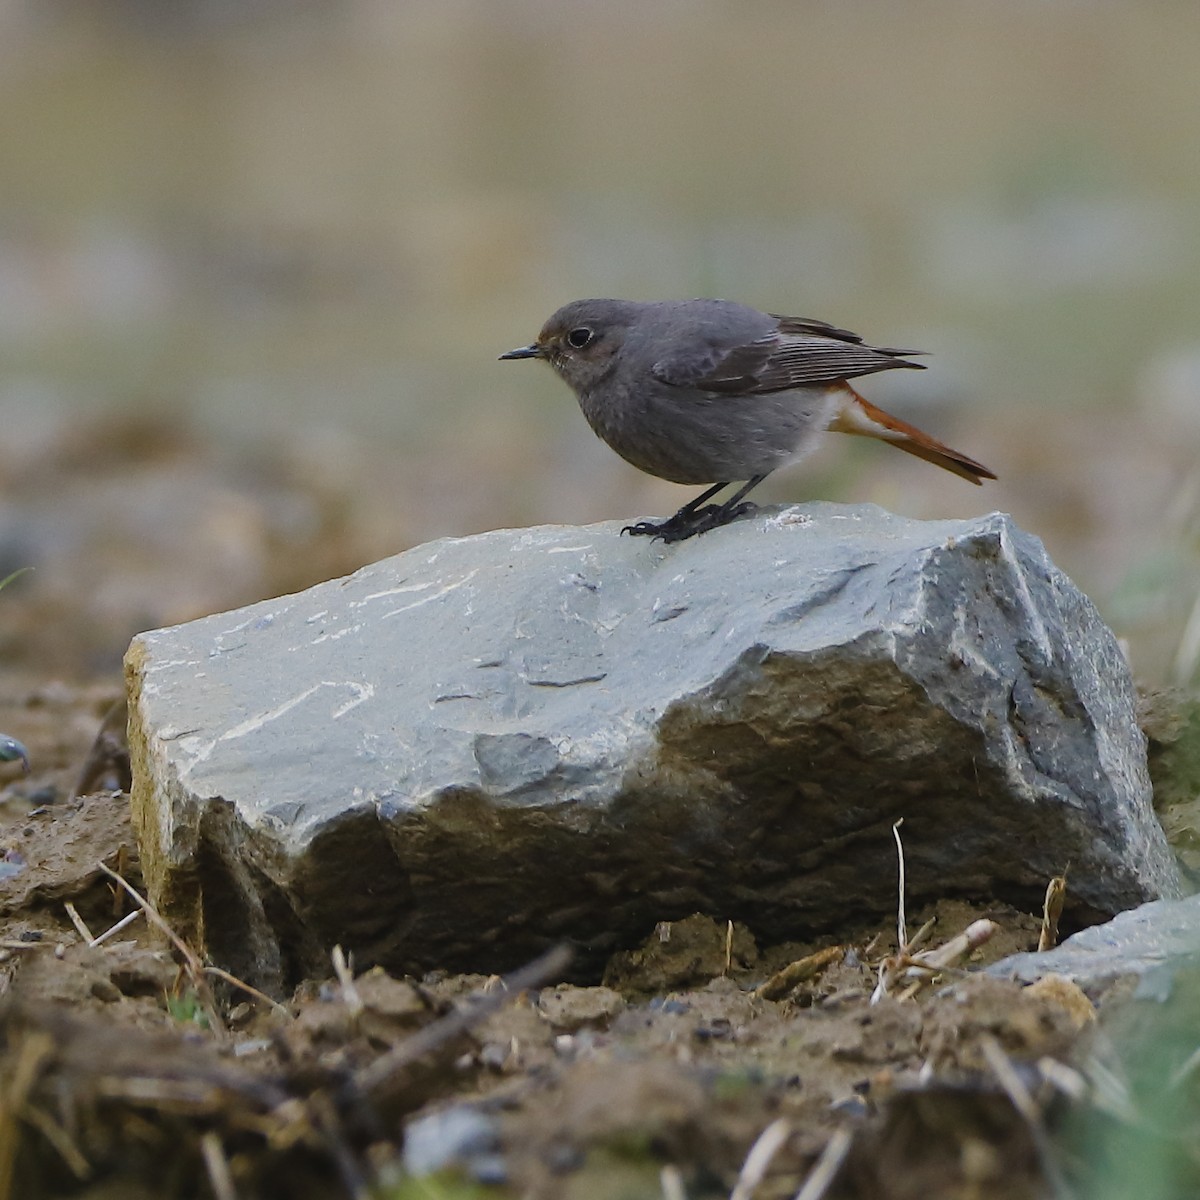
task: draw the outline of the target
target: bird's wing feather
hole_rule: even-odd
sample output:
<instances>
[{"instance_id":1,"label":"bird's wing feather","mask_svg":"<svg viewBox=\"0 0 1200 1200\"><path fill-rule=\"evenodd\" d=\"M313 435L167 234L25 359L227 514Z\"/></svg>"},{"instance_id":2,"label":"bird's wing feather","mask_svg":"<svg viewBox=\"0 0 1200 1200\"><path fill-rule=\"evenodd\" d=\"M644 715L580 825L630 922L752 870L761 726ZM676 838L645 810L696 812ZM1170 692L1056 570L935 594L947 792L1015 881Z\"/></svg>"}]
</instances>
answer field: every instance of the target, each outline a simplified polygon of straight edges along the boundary
<instances>
[{"instance_id":1,"label":"bird's wing feather","mask_svg":"<svg viewBox=\"0 0 1200 1200\"><path fill-rule=\"evenodd\" d=\"M871 373L896 368L922 369L924 365L907 361L903 356L920 352L868 346L858 335L821 322L780 316L778 328L757 339L724 350L714 347L710 355L666 357L655 364L651 371L657 379L670 385L733 394L765 393L831 383Z\"/></svg>"}]
</instances>

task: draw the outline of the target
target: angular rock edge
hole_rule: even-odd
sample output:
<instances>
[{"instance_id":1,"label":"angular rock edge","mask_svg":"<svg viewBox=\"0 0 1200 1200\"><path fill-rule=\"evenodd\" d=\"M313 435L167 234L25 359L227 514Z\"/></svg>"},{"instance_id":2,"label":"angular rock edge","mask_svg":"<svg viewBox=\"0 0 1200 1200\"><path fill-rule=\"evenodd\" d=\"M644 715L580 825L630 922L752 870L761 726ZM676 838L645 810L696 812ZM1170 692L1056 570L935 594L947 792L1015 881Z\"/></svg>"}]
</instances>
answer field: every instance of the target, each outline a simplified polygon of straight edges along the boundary
<instances>
[{"instance_id":1,"label":"angular rock edge","mask_svg":"<svg viewBox=\"0 0 1200 1200\"><path fill-rule=\"evenodd\" d=\"M1084 596L1052 565L1040 543L999 513L965 522L909 522L871 506L810 505L769 511L672 548L618 536L620 524L504 531L428 544L301 593L135 638L127 657L135 817L151 899L206 954L243 977L275 990L324 963L334 941L393 970L509 968L563 937L579 943L581 978L655 924L697 911L744 921L764 941L810 936L870 914L886 921L895 904L892 820L904 816L910 901L952 893L1037 908L1046 880L1070 863L1072 916L1085 923L1180 889L1175 865L1153 813L1130 676L1115 640Z\"/></svg>"},{"instance_id":2,"label":"angular rock edge","mask_svg":"<svg viewBox=\"0 0 1200 1200\"><path fill-rule=\"evenodd\" d=\"M1051 950L1012 955L987 967L987 973L1031 984L1048 974L1065 975L1086 990L1097 993L1124 976L1144 977L1161 969L1188 963L1200 963L1200 894L1181 899L1150 902L1117 915L1111 921L1082 930Z\"/></svg>"}]
</instances>

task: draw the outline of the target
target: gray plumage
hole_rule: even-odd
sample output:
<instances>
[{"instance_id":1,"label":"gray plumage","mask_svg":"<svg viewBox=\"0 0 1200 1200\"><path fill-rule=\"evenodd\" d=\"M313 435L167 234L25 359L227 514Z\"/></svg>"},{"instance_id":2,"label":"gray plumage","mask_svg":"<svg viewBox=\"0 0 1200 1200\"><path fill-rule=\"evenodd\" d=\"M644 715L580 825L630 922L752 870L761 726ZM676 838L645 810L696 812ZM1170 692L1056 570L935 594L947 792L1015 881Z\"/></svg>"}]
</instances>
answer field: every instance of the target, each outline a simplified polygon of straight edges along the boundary
<instances>
[{"instance_id":1,"label":"gray plumage","mask_svg":"<svg viewBox=\"0 0 1200 1200\"><path fill-rule=\"evenodd\" d=\"M736 500L769 473L803 455L823 430L832 429L882 438L975 482L993 475L986 468L864 401L847 383L849 379L893 368L923 369L906 357L919 352L869 346L857 334L820 321L769 314L735 302L707 299L646 303L592 298L564 305L546 322L536 342L500 357L545 359L572 388L592 429L627 461L650 474L683 484L717 484L750 479ZM695 533L696 500L664 525L642 523L631 530L674 539ZM706 529L735 515L733 505L710 506Z\"/></svg>"}]
</instances>

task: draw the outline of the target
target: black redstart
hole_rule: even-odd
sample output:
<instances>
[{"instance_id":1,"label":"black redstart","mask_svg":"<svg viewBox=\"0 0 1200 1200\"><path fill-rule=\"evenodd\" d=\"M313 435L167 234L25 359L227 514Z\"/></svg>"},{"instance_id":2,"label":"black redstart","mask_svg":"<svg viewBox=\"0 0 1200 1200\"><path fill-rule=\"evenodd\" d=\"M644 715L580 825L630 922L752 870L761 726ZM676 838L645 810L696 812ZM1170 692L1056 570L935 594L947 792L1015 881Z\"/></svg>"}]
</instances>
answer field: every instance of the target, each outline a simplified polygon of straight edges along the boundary
<instances>
[{"instance_id":1,"label":"black redstart","mask_svg":"<svg viewBox=\"0 0 1200 1200\"><path fill-rule=\"evenodd\" d=\"M856 334L819 321L768 314L734 302L711 299L644 303L609 299L588 299L569 303L550 316L533 344L506 352L500 359L542 358L572 387L591 428L617 453L644 472L678 483L713 485L664 522L643 521L625 528L628 533L678 541L724 524L755 507L742 499L771 472L802 457L825 429L881 439L975 483L996 477L988 468L869 403L850 386L848 379L894 368L924 369L905 357L920 352L869 346ZM749 481L723 504L706 504L722 488L740 479Z\"/></svg>"}]
</instances>

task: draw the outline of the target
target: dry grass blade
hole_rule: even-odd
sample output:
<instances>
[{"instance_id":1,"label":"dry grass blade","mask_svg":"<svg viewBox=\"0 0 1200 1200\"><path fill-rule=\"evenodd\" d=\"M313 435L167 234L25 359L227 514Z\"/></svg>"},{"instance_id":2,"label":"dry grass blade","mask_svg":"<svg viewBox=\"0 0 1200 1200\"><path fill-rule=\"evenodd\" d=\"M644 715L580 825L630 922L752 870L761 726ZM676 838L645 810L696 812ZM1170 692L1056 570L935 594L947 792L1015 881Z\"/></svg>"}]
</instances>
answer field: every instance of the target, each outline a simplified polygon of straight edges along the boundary
<instances>
[{"instance_id":1,"label":"dry grass blade","mask_svg":"<svg viewBox=\"0 0 1200 1200\"><path fill-rule=\"evenodd\" d=\"M765 1128L751 1147L746 1157L729 1200L749 1200L762 1182L770 1165L791 1134L793 1126L784 1118L778 1118Z\"/></svg>"},{"instance_id":2,"label":"dry grass blade","mask_svg":"<svg viewBox=\"0 0 1200 1200\"><path fill-rule=\"evenodd\" d=\"M903 1000L911 999L925 986L989 940L1001 927L985 917L973 922L962 932L939 947L915 954L903 953L884 959L879 968L879 981L871 998L872 1004L892 992L902 978L912 981L898 997Z\"/></svg>"},{"instance_id":3,"label":"dry grass blade","mask_svg":"<svg viewBox=\"0 0 1200 1200\"><path fill-rule=\"evenodd\" d=\"M928 940L936 926L938 918L934 916L926 920L911 939L907 947L909 954L913 953Z\"/></svg>"},{"instance_id":4,"label":"dry grass blade","mask_svg":"<svg viewBox=\"0 0 1200 1200\"><path fill-rule=\"evenodd\" d=\"M89 940L88 945L92 948L98 947L113 936L126 928L143 913L139 908L126 915L99 935Z\"/></svg>"},{"instance_id":5,"label":"dry grass blade","mask_svg":"<svg viewBox=\"0 0 1200 1200\"><path fill-rule=\"evenodd\" d=\"M1200 1047L1197 1047L1180 1066L1173 1071L1170 1077L1168 1086L1172 1089L1178 1088L1200 1065Z\"/></svg>"},{"instance_id":6,"label":"dry grass blade","mask_svg":"<svg viewBox=\"0 0 1200 1200\"><path fill-rule=\"evenodd\" d=\"M1054 948L1058 940L1058 927L1065 902L1067 885L1066 872L1052 878L1047 887L1044 902L1042 923L1037 947L1039 952Z\"/></svg>"},{"instance_id":7,"label":"dry grass blade","mask_svg":"<svg viewBox=\"0 0 1200 1200\"><path fill-rule=\"evenodd\" d=\"M1134 1125L1140 1121L1140 1114L1127 1081L1094 1054L1085 1062L1085 1073L1092 1086L1092 1100L1097 1108L1125 1124Z\"/></svg>"},{"instance_id":8,"label":"dry grass blade","mask_svg":"<svg viewBox=\"0 0 1200 1200\"><path fill-rule=\"evenodd\" d=\"M993 1074L1015 1109L1027 1125L1043 1172L1054 1196L1067 1200L1073 1195L1059 1169L1037 1104L995 1037L990 1034L983 1034L980 1039L980 1048Z\"/></svg>"},{"instance_id":9,"label":"dry grass blade","mask_svg":"<svg viewBox=\"0 0 1200 1200\"><path fill-rule=\"evenodd\" d=\"M686 1190L684 1186L682 1174L678 1167L669 1163L660 1170L660 1183L663 1200L688 1200Z\"/></svg>"},{"instance_id":10,"label":"dry grass blade","mask_svg":"<svg viewBox=\"0 0 1200 1200\"><path fill-rule=\"evenodd\" d=\"M277 1013L291 1020L292 1014L286 1007L265 993L219 967L209 965L204 968L205 974L214 976L221 979L232 986L241 990L253 998L262 1002L270 1007Z\"/></svg>"},{"instance_id":11,"label":"dry grass blade","mask_svg":"<svg viewBox=\"0 0 1200 1200\"><path fill-rule=\"evenodd\" d=\"M145 914L147 920L162 932L183 957L186 971L213 1032L218 1036L226 1036L226 1029L219 1015L214 997L206 979L204 965L196 953L172 928L150 903L117 872L100 862L99 869L115 881L139 906Z\"/></svg>"},{"instance_id":12,"label":"dry grass blade","mask_svg":"<svg viewBox=\"0 0 1200 1200\"><path fill-rule=\"evenodd\" d=\"M757 988L753 994L758 998L770 1000L781 999L801 983L813 977L845 956L846 946L838 944L812 953L783 967Z\"/></svg>"},{"instance_id":13,"label":"dry grass blade","mask_svg":"<svg viewBox=\"0 0 1200 1200\"><path fill-rule=\"evenodd\" d=\"M973 922L962 932L939 947L913 955L904 956L900 961L899 976L913 980L901 994L900 999L911 999L924 987L930 984L942 973L955 967L960 961L989 940L1001 927L985 917Z\"/></svg>"},{"instance_id":14,"label":"dry grass blade","mask_svg":"<svg viewBox=\"0 0 1200 1200\"><path fill-rule=\"evenodd\" d=\"M238 1200L227 1158L218 1135L210 1131L202 1137L200 1145L205 1167L215 1200Z\"/></svg>"},{"instance_id":15,"label":"dry grass blade","mask_svg":"<svg viewBox=\"0 0 1200 1200\"><path fill-rule=\"evenodd\" d=\"M37 1079L38 1102L53 1107L63 1095L77 1097L80 1108L101 1124L124 1119L121 1103L213 1118L235 1128L255 1127L265 1114L274 1113L290 1096L279 1081L224 1061L215 1045L180 1037L178 1030L145 1031L131 1027L118 1029L96 1015L78 1015L63 1006L36 1004L8 1009L4 1032L10 1051L7 1058L10 1087L0 1086L0 1103L13 1093L14 1045L27 1055L26 1046L40 1044L53 1049L51 1066ZM101 1154L107 1153L108 1139L85 1141L90 1155L99 1145ZM79 1125L73 1116L69 1124L72 1136L78 1136Z\"/></svg>"},{"instance_id":16,"label":"dry grass blade","mask_svg":"<svg viewBox=\"0 0 1200 1200\"><path fill-rule=\"evenodd\" d=\"M122 697L111 705L105 714L93 742L77 775L70 794L70 800L110 787L127 792L131 785L130 762L126 731L128 716L126 699ZM118 864L120 870L124 864Z\"/></svg>"},{"instance_id":17,"label":"dry grass blade","mask_svg":"<svg viewBox=\"0 0 1200 1200\"><path fill-rule=\"evenodd\" d=\"M91 1166L67 1131L47 1114L28 1102L23 1108L21 1114L22 1119L39 1132L56 1151L77 1178L82 1181L88 1179L92 1173Z\"/></svg>"},{"instance_id":18,"label":"dry grass blade","mask_svg":"<svg viewBox=\"0 0 1200 1200\"><path fill-rule=\"evenodd\" d=\"M91 943L95 940L91 931L77 911L72 902L68 901L64 905L68 918L85 943Z\"/></svg>"},{"instance_id":19,"label":"dry grass blade","mask_svg":"<svg viewBox=\"0 0 1200 1200\"><path fill-rule=\"evenodd\" d=\"M53 1040L45 1034L34 1034L23 1042L11 1076L0 1090L0 1200L12 1200L13 1175L20 1136L18 1121L31 1090L43 1065L53 1053Z\"/></svg>"},{"instance_id":20,"label":"dry grass blade","mask_svg":"<svg viewBox=\"0 0 1200 1200\"><path fill-rule=\"evenodd\" d=\"M364 1010L364 1004L354 982L353 970L347 962L345 955L340 945L335 945L331 955L332 965L342 991L342 999L347 1009L352 1024L356 1024Z\"/></svg>"},{"instance_id":21,"label":"dry grass blade","mask_svg":"<svg viewBox=\"0 0 1200 1200\"><path fill-rule=\"evenodd\" d=\"M911 956L913 966L940 970L952 966L988 941L1001 928L997 923L986 918L980 918L972 923L962 932L939 947Z\"/></svg>"},{"instance_id":22,"label":"dry grass blade","mask_svg":"<svg viewBox=\"0 0 1200 1200\"><path fill-rule=\"evenodd\" d=\"M571 961L572 952L568 946L560 945L550 949L538 958L503 979L505 987L480 997L468 1008L458 1009L440 1018L400 1043L361 1072L356 1083L363 1092L370 1093L384 1086L407 1066L442 1048L504 1006L526 989L538 986L560 975Z\"/></svg>"},{"instance_id":23,"label":"dry grass blade","mask_svg":"<svg viewBox=\"0 0 1200 1200\"><path fill-rule=\"evenodd\" d=\"M904 818L902 817L895 821L892 827L893 836L896 844L898 861L898 897L897 920L897 939L898 953L903 954L907 952L908 948L906 925L905 900L906 892L905 861L903 846L899 830Z\"/></svg>"},{"instance_id":24,"label":"dry grass blade","mask_svg":"<svg viewBox=\"0 0 1200 1200\"><path fill-rule=\"evenodd\" d=\"M849 1151L852 1141L852 1135L845 1128L834 1131L793 1200L821 1200L834 1181Z\"/></svg>"},{"instance_id":25,"label":"dry grass blade","mask_svg":"<svg viewBox=\"0 0 1200 1200\"><path fill-rule=\"evenodd\" d=\"M150 903L121 875L100 861L98 867L128 893L145 913L148 920L159 929L178 950L193 973L199 976L204 968L200 959L186 942L176 934L172 928Z\"/></svg>"},{"instance_id":26,"label":"dry grass blade","mask_svg":"<svg viewBox=\"0 0 1200 1200\"><path fill-rule=\"evenodd\" d=\"M26 566L15 569L4 578L0 582L0 591L18 578L26 573L34 570L33 566Z\"/></svg>"},{"instance_id":27,"label":"dry grass blade","mask_svg":"<svg viewBox=\"0 0 1200 1200\"><path fill-rule=\"evenodd\" d=\"M884 959L879 968L877 983L869 1002L874 1005L889 994L897 979L901 968L906 963L909 950L907 938L905 905L906 879L905 859L902 840L899 830L904 818L900 817L893 823L892 832L896 844L898 863L897 942L897 954Z\"/></svg>"},{"instance_id":28,"label":"dry grass blade","mask_svg":"<svg viewBox=\"0 0 1200 1200\"><path fill-rule=\"evenodd\" d=\"M983 1034L980 1040L980 1048L998 1082L1022 1117L1028 1122L1039 1123L1042 1115L1031 1095L993 1035Z\"/></svg>"}]
</instances>

